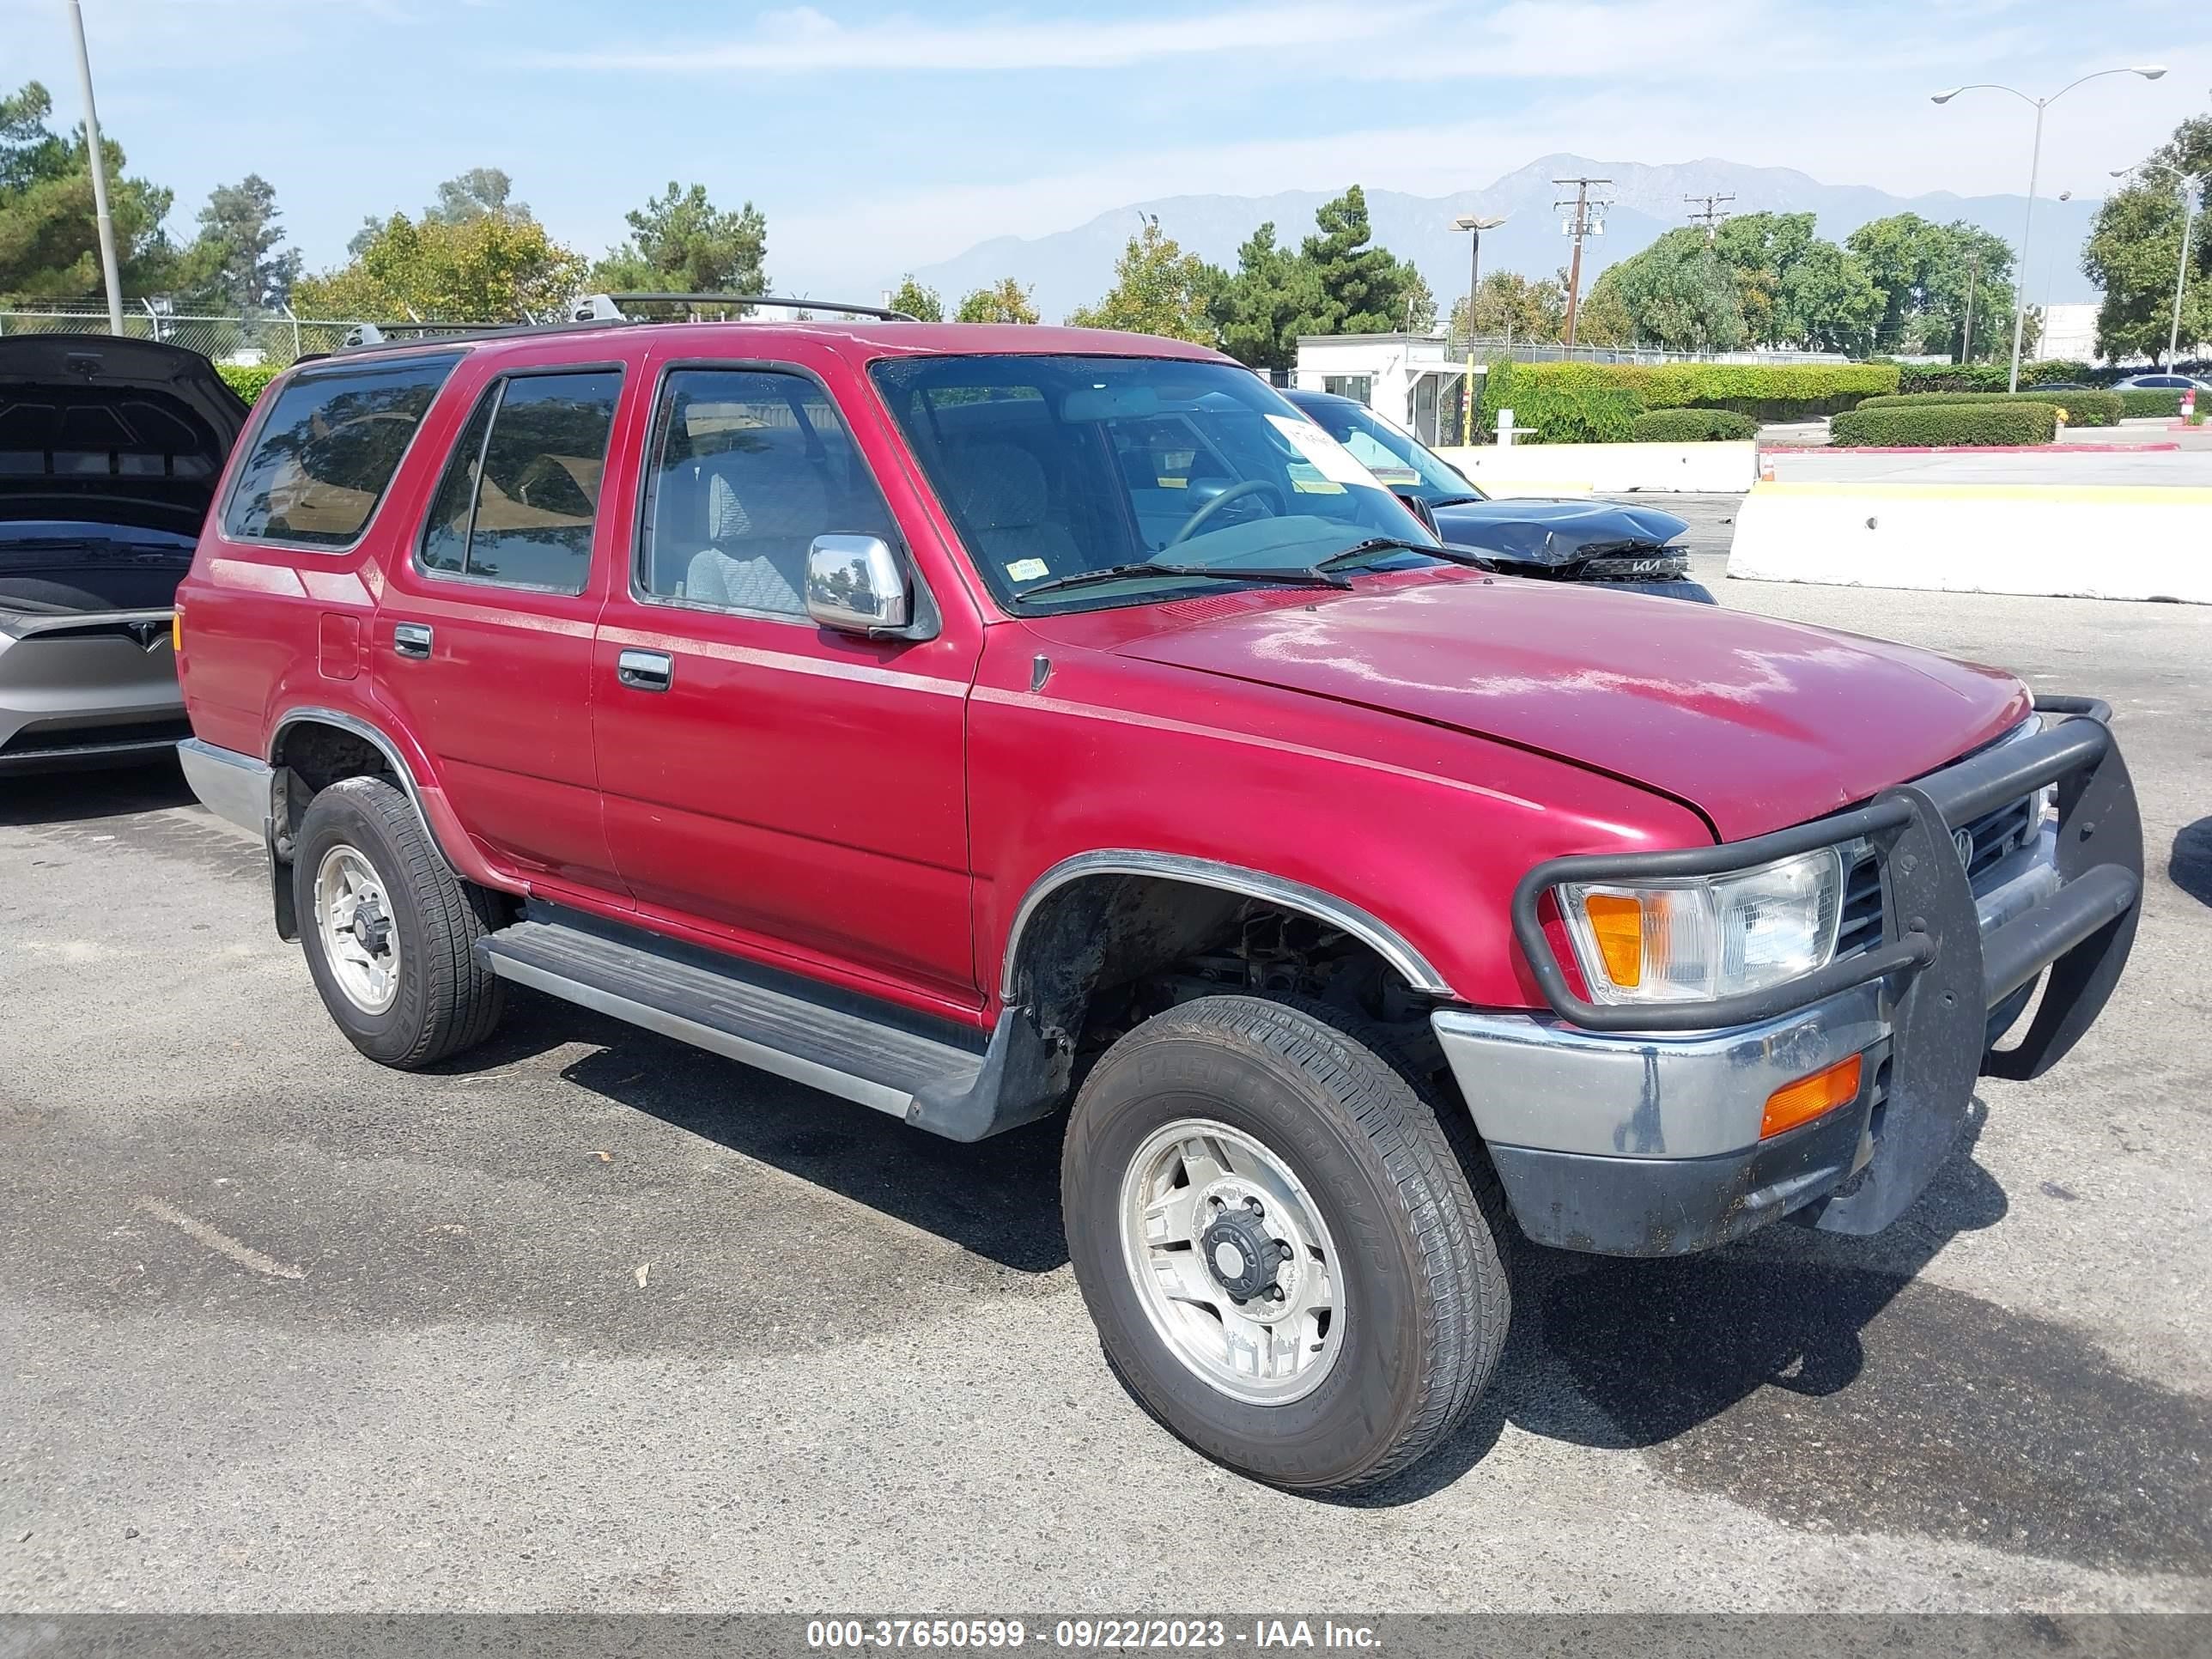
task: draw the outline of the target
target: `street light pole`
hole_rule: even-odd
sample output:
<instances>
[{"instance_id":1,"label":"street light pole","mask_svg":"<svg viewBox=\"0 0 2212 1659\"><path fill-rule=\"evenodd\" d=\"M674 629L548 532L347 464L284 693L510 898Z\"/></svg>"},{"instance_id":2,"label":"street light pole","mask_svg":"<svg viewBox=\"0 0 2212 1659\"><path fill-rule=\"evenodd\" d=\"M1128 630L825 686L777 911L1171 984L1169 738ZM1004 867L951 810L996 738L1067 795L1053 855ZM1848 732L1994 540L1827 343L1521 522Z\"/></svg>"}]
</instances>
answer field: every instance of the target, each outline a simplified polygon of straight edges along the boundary
<instances>
[{"instance_id":1,"label":"street light pole","mask_svg":"<svg viewBox=\"0 0 2212 1659\"><path fill-rule=\"evenodd\" d=\"M2179 323L2190 254L2191 235L2197 198L2203 189L2203 180L2184 174L2181 180L2185 203L2185 220L2169 337L2169 346L2166 366L2170 370L2177 360Z\"/></svg>"},{"instance_id":2,"label":"street light pole","mask_svg":"<svg viewBox=\"0 0 2212 1659\"><path fill-rule=\"evenodd\" d=\"M2012 87L1997 83L1972 83L1931 94L1931 102L1942 106L1966 90L1986 89L2007 92L2033 106L2036 115L2028 196L2019 260L2015 306L2015 319L2008 390L2017 392L2026 307L2027 276L2033 208L2039 173L2039 151L2045 112L2050 104L2086 82L2112 75L2131 73L2155 81L2166 72L2163 65L2136 65L2092 72L2079 77L2048 97L2034 98Z\"/></svg>"},{"instance_id":3,"label":"street light pole","mask_svg":"<svg viewBox=\"0 0 2212 1659\"><path fill-rule=\"evenodd\" d=\"M1479 253L1480 232L1503 224L1505 216L1488 216L1468 215L1455 218L1453 228L1470 234L1470 271L1466 316L1467 340L1467 371L1463 398L1464 410L1462 439L1470 445L1474 441L1474 313L1479 280Z\"/></svg>"},{"instance_id":4,"label":"street light pole","mask_svg":"<svg viewBox=\"0 0 2212 1659\"><path fill-rule=\"evenodd\" d=\"M94 202L97 235L100 248L111 333L119 337L123 333L121 296L112 221L110 211L104 155L94 100L92 77L80 0L67 0L74 36Z\"/></svg>"}]
</instances>

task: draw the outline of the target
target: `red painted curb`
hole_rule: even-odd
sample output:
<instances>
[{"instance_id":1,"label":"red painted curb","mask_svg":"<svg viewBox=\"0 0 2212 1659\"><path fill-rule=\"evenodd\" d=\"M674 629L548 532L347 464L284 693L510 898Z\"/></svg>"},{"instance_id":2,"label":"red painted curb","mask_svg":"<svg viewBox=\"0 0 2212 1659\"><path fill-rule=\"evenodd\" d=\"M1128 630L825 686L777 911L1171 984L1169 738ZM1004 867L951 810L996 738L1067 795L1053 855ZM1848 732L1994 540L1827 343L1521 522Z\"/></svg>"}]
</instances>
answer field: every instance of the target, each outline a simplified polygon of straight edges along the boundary
<instances>
[{"instance_id":1,"label":"red painted curb","mask_svg":"<svg viewBox=\"0 0 2212 1659\"><path fill-rule=\"evenodd\" d=\"M2172 452L2183 447L2176 442L2134 445L2103 444L2059 444L2022 446L1786 446L1759 450L1760 459L1785 455L1829 454L1883 454L1941 453L1969 455L2019 453L2127 453Z\"/></svg>"}]
</instances>

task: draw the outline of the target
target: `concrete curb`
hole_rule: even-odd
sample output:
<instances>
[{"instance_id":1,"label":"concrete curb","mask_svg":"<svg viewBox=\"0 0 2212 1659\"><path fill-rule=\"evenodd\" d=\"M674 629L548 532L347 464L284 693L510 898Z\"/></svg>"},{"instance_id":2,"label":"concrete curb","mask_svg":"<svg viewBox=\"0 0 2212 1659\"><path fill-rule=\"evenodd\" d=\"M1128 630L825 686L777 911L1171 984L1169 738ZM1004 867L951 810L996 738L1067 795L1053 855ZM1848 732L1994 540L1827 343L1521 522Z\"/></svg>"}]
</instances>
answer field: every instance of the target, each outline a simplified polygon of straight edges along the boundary
<instances>
[{"instance_id":1,"label":"concrete curb","mask_svg":"<svg viewBox=\"0 0 2212 1659\"><path fill-rule=\"evenodd\" d=\"M1640 443L1542 444L1442 447L1437 452L1480 488L1502 493L1660 493L1729 494L1747 489L1757 477L1758 445L1748 441L1681 444Z\"/></svg>"},{"instance_id":2,"label":"concrete curb","mask_svg":"<svg viewBox=\"0 0 2212 1659\"><path fill-rule=\"evenodd\" d=\"M1737 579L1925 590L2212 604L2212 560L2204 556L2202 532L2212 517L2212 488L2173 486L1798 483L1759 483L1738 508L1727 574Z\"/></svg>"}]
</instances>

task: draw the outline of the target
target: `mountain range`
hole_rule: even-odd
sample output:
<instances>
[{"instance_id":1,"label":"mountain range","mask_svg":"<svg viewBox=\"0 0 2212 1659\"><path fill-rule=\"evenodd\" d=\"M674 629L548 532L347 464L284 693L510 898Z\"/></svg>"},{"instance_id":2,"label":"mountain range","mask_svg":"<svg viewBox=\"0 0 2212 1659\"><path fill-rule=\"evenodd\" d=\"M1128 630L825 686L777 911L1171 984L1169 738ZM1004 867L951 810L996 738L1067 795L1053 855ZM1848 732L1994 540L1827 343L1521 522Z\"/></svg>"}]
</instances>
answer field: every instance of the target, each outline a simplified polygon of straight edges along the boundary
<instances>
[{"instance_id":1,"label":"mountain range","mask_svg":"<svg viewBox=\"0 0 2212 1659\"><path fill-rule=\"evenodd\" d=\"M1591 193L1610 198L1602 234L1585 240L1583 280L1644 248L1666 230L1688 222L1689 197L1733 196L1723 212L1814 212L1820 235L1837 241L1871 220L1909 210L1941 223L1964 219L2018 245L2027 201L2022 195L1964 197L1944 191L1904 198L1869 186L1827 185L1792 169L1753 167L1716 159L1652 166L1556 154L1538 159L1479 189L1433 198L1372 189L1366 191L1374 240L1419 266L1444 310L1468 285L1468 238L1449 228L1459 215L1504 216L1505 223L1482 234L1481 268L1545 276L1566 264L1570 246L1553 202L1573 192L1553 181L1583 174L1612 180ZM1009 275L1034 288L1035 301L1048 321L1097 297L1110 285L1114 264L1144 214L1157 215L1165 233L1211 263L1233 268L1237 248L1260 223L1273 221L1279 240L1293 246L1313 230L1314 211L1343 189L1289 191L1265 197L1170 196L1109 210L1076 228L1034 238L997 237L915 273L952 305L962 295ZM2031 303L2069 302L2098 297L2077 263L2097 201L2044 197L2036 204L2028 287Z\"/></svg>"}]
</instances>

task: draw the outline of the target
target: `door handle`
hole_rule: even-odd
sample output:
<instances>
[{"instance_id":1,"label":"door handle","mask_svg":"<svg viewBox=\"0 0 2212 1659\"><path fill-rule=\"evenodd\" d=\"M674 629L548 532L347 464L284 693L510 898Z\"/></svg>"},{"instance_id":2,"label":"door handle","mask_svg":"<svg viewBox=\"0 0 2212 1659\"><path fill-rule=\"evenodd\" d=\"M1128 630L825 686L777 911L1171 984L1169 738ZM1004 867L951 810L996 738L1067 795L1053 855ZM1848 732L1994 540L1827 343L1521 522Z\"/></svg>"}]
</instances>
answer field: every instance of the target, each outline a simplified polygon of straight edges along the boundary
<instances>
[{"instance_id":1,"label":"door handle","mask_svg":"<svg viewBox=\"0 0 2212 1659\"><path fill-rule=\"evenodd\" d=\"M433 630L428 624L402 623L395 625L393 632L393 648L398 655L416 659L428 659L432 651Z\"/></svg>"},{"instance_id":2,"label":"door handle","mask_svg":"<svg viewBox=\"0 0 2212 1659\"><path fill-rule=\"evenodd\" d=\"M619 653L617 665L618 683L629 688L649 691L666 691L672 684L673 667L672 657L666 653L634 649L623 649Z\"/></svg>"}]
</instances>

